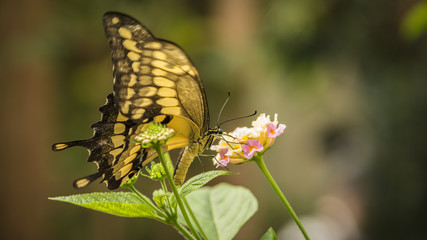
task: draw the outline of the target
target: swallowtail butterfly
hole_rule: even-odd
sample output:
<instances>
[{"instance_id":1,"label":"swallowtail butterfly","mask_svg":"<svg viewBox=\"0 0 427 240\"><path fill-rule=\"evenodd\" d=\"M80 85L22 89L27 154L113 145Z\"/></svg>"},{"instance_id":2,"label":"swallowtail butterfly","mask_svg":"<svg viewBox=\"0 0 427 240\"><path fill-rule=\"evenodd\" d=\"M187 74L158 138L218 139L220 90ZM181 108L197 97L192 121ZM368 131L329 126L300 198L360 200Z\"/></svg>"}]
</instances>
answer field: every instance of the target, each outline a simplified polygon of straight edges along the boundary
<instances>
[{"instance_id":1,"label":"swallowtail butterfly","mask_svg":"<svg viewBox=\"0 0 427 240\"><path fill-rule=\"evenodd\" d=\"M194 158L209 147L219 129L209 129L209 114L205 91L197 71L184 51L177 45L169 41L156 38L148 29L132 17L116 12L106 12L103 18L103 26L111 49L113 68L113 93L108 95L106 103L99 108L102 115L101 120L91 126L94 132L94 136L88 139L54 144L53 150L58 151L75 146L82 146L89 151L88 161L96 163L98 169L97 173L75 180L73 185L77 189L85 187L92 182L100 178L106 183L109 189L116 189L124 183L150 161L157 157L156 150L148 148L143 148L132 140L147 124L153 121L162 123L175 130L178 134L167 142L166 151L177 148L184 148L178 160L175 171L174 180L177 185L182 185L189 167Z\"/></svg>"}]
</instances>

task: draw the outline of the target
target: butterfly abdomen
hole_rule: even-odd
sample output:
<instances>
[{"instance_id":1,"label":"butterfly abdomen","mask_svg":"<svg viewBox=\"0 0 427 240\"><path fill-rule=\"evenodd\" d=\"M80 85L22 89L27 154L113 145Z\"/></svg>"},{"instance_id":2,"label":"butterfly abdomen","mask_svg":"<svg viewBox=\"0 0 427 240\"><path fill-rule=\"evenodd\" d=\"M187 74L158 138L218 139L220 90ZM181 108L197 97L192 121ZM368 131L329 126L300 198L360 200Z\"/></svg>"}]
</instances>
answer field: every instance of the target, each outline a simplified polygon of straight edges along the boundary
<instances>
[{"instance_id":1,"label":"butterfly abdomen","mask_svg":"<svg viewBox=\"0 0 427 240\"><path fill-rule=\"evenodd\" d=\"M199 156L205 149L206 143L210 138L210 136L203 136L190 144L182 150L175 167L174 178L174 180L175 184L179 186L183 184L185 180L188 170L195 157Z\"/></svg>"},{"instance_id":2,"label":"butterfly abdomen","mask_svg":"<svg viewBox=\"0 0 427 240\"><path fill-rule=\"evenodd\" d=\"M183 149L177 162L175 169L174 177L174 181L177 186L181 186L184 183L189 167L194 159L195 157L199 155L199 152L194 150L194 148L198 147L193 143Z\"/></svg>"}]
</instances>

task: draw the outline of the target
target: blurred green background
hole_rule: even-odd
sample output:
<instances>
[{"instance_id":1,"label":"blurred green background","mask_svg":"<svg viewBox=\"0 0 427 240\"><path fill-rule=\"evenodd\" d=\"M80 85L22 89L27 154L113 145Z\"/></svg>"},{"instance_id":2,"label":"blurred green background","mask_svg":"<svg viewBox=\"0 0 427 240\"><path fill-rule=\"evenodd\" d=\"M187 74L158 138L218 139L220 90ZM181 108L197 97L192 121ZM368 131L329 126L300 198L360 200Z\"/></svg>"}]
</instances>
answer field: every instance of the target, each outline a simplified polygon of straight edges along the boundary
<instances>
[{"instance_id":1,"label":"blurred green background","mask_svg":"<svg viewBox=\"0 0 427 240\"><path fill-rule=\"evenodd\" d=\"M102 13L112 10L126 13L140 20L158 37L173 41L185 49L199 70L207 92L213 126L228 90L232 97L222 116L222 120L248 114L256 110L270 114L278 113L280 122L289 126L265 157L268 165L313 239L343 240L364 239L425 239L427 223L427 147L426 143L427 91L427 5L425 1L407 0L292 1L266 0L219 0L215 1L177 0L118 1L106 0L83 1L22 0L18 1L2 1L0 7L0 38L1 158L0 239L181 239L171 227L145 219L120 218L49 200L48 197L107 190L104 185L96 183L81 191L74 190L71 184L73 180L96 171L95 165L86 163L87 153L83 148L57 153L51 152L51 143L86 138L92 135L89 125L99 120L97 108L105 102L105 96L113 90L110 54L101 23ZM259 209L235 239L259 239L271 225L282 239L300 239L300 234L266 181L253 163L229 167L240 174L217 179L250 188L259 201ZM209 157L193 163L192 174L213 169ZM233 122L223 127L225 131L231 131L237 126L250 125L252 118ZM136 184L147 194L158 187L144 179Z\"/></svg>"}]
</instances>

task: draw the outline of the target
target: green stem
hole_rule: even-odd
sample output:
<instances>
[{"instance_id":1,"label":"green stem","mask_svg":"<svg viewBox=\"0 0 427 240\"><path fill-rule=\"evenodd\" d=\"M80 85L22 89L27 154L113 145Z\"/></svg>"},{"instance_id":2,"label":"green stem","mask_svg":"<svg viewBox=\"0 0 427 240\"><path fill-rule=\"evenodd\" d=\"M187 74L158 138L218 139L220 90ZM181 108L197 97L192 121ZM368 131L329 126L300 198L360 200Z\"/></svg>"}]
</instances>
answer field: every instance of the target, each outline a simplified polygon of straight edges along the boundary
<instances>
[{"instance_id":1,"label":"green stem","mask_svg":"<svg viewBox=\"0 0 427 240\"><path fill-rule=\"evenodd\" d=\"M192 210L185 197L182 197L184 203L187 210L188 210L190 215L192 219L195 223L199 231L203 238L204 239L208 239L197 219Z\"/></svg>"},{"instance_id":2,"label":"green stem","mask_svg":"<svg viewBox=\"0 0 427 240\"><path fill-rule=\"evenodd\" d=\"M170 200L168 196L166 199L168 207L164 209L165 211L168 215L169 216L176 215L175 210L172 206L172 203L171 205ZM164 179L160 181L164 192L167 193L168 193L168 191L165 180Z\"/></svg>"},{"instance_id":3,"label":"green stem","mask_svg":"<svg viewBox=\"0 0 427 240\"><path fill-rule=\"evenodd\" d=\"M160 181L164 192L167 193L168 191L166 184L164 180L162 180Z\"/></svg>"},{"instance_id":4,"label":"green stem","mask_svg":"<svg viewBox=\"0 0 427 240\"><path fill-rule=\"evenodd\" d=\"M191 233L186 229L180 224L175 221L175 222L171 224L183 235L188 239L192 239L193 240L195 239L193 235L191 235Z\"/></svg>"},{"instance_id":5,"label":"green stem","mask_svg":"<svg viewBox=\"0 0 427 240\"><path fill-rule=\"evenodd\" d=\"M164 218L166 218L166 214L158 208L150 201L149 201L132 185L131 184L128 188L140 198L143 202L151 207L151 208L156 210L157 214L161 215ZM164 221L163 219L162 221Z\"/></svg>"},{"instance_id":6,"label":"green stem","mask_svg":"<svg viewBox=\"0 0 427 240\"><path fill-rule=\"evenodd\" d=\"M161 145L156 145L155 148L161 163L165 171L171 188L176 198L179 207L187 225L187 226L193 234L196 239L201 240L200 236L194 228L190 220L186 211L183 203L179 194L176 186L173 180L172 175L169 170L164 156L162 152Z\"/></svg>"},{"instance_id":7,"label":"green stem","mask_svg":"<svg viewBox=\"0 0 427 240\"><path fill-rule=\"evenodd\" d=\"M293 219L298 226L303 235L304 235L305 239L309 240L310 239L308 235L297 216L290 204L287 200L277 184L270 173L265 164L262 156L255 156L254 159L257 164L271 185L283 203L284 205L291 215Z\"/></svg>"}]
</instances>

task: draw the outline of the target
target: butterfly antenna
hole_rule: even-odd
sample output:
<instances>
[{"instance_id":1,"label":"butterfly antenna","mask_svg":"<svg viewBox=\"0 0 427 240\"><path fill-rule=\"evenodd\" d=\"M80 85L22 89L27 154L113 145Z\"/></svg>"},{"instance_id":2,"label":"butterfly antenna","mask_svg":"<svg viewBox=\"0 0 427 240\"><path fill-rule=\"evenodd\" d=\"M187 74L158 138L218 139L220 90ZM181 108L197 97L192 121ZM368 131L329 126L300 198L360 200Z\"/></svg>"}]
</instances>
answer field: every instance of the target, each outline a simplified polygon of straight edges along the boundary
<instances>
[{"instance_id":1,"label":"butterfly antenna","mask_svg":"<svg viewBox=\"0 0 427 240\"><path fill-rule=\"evenodd\" d=\"M251 117L257 114L257 112L255 109L254 113L253 113L249 115L235 118L227 120L219 124L218 123L218 127L219 127L224 124L231 121L242 119Z\"/></svg>"},{"instance_id":2,"label":"butterfly antenna","mask_svg":"<svg viewBox=\"0 0 427 240\"><path fill-rule=\"evenodd\" d=\"M223 110L225 107L230 98L231 95L230 92L227 92L228 96L223 105L219 113L217 120L217 126L221 125L219 123L220 118L222 114Z\"/></svg>"}]
</instances>

